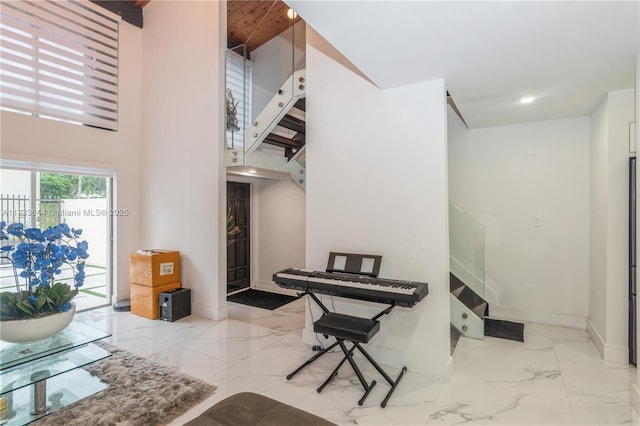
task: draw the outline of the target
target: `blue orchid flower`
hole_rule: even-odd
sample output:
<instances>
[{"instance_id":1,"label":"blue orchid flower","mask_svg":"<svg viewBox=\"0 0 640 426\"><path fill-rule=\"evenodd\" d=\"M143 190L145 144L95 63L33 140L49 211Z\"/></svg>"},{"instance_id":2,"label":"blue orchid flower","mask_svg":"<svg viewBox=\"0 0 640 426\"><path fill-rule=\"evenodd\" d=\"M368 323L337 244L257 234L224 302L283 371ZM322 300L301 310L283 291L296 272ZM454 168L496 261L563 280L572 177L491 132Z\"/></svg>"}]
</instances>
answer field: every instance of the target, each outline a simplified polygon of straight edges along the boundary
<instances>
[{"instance_id":1,"label":"blue orchid flower","mask_svg":"<svg viewBox=\"0 0 640 426\"><path fill-rule=\"evenodd\" d=\"M6 232L11 235L18 237L22 237L24 234L24 225L20 223L14 223L9 225L8 224Z\"/></svg>"},{"instance_id":2,"label":"blue orchid flower","mask_svg":"<svg viewBox=\"0 0 640 426\"><path fill-rule=\"evenodd\" d=\"M25 230L24 231L24 232L27 238L34 241L44 242L46 240L43 236L42 231L38 228L29 228Z\"/></svg>"},{"instance_id":3,"label":"blue orchid flower","mask_svg":"<svg viewBox=\"0 0 640 426\"><path fill-rule=\"evenodd\" d=\"M18 292L22 291L19 280L24 280L28 294L28 300L35 305L38 299L35 292L44 292L53 287L57 276L68 268L72 271L75 289L81 287L84 283L86 277L85 270L85 259L89 257L88 249L90 245L85 241L79 241L79 237L82 233L81 229L70 228L67 224L63 223L50 227L43 231L37 228L26 228L22 223L14 223L7 225L5 221L0 221L0 240L15 239L20 240L12 245L0 245L0 255L12 262ZM68 302L61 308L57 310L68 311L72 305Z\"/></svg>"},{"instance_id":4,"label":"blue orchid flower","mask_svg":"<svg viewBox=\"0 0 640 426\"><path fill-rule=\"evenodd\" d=\"M62 223L58 225L55 227L60 229L59 230L62 234L68 238L73 238L70 228L66 223Z\"/></svg>"}]
</instances>

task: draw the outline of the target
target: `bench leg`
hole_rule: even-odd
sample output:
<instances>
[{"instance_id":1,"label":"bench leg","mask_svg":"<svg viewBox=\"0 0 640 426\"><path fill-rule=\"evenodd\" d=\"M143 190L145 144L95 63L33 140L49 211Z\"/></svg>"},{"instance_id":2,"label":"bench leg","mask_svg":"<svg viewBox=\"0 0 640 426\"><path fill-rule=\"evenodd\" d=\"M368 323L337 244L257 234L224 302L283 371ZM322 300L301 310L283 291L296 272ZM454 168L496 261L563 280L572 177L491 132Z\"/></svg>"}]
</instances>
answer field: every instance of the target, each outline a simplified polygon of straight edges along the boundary
<instances>
[{"instance_id":1,"label":"bench leg","mask_svg":"<svg viewBox=\"0 0 640 426\"><path fill-rule=\"evenodd\" d=\"M377 382L374 379L369 385L367 382L359 368L355 362L352 357L352 351L359 345L355 342L351 350L347 350L343 340L339 339L338 341L341 348L345 354L345 357L350 364L359 380L364 388L365 392L361 399L358 401L358 405L362 405L364 401L367 397Z\"/></svg>"},{"instance_id":2,"label":"bench leg","mask_svg":"<svg viewBox=\"0 0 640 426\"><path fill-rule=\"evenodd\" d=\"M305 367L312 363L321 356L332 349L339 344L336 342L319 352L313 356L286 377L288 381L292 379L295 375Z\"/></svg>"},{"instance_id":3,"label":"bench leg","mask_svg":"<svg viewBox=\"0 0 640 426\"><path fill-rule=\"evenodd\" d=\"M381 404L381 407L384 408L403 376L407 370L406 366L402 368L400 373L395 381L391 378L363 348L357 343L353 346L356 346L360 351L367 359L385 379L391 386L391 388L385 397Z\"/></svg>"}]
</instances>

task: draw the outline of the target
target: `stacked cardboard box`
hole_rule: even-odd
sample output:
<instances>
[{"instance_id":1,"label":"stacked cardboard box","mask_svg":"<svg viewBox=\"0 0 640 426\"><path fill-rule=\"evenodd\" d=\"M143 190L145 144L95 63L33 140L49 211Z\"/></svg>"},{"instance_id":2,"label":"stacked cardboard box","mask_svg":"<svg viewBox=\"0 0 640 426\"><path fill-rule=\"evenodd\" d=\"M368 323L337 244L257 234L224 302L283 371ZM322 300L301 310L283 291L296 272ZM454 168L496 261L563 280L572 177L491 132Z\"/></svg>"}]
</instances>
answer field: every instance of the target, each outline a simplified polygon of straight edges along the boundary
<instances>
[{"instance_id":1,"label":"stacked cardboard box","mask_svg":"<svg viewBox=\"0 0 640 426\"><path fill-rule=\"evenodd\" d=\"M180 251L175 251L152 249L154 250L140 250L130 254L130 287L131 313L150 319L159 319L159 294L171 290L181 288L180 277Z\"/></svg>"}]
</instances>

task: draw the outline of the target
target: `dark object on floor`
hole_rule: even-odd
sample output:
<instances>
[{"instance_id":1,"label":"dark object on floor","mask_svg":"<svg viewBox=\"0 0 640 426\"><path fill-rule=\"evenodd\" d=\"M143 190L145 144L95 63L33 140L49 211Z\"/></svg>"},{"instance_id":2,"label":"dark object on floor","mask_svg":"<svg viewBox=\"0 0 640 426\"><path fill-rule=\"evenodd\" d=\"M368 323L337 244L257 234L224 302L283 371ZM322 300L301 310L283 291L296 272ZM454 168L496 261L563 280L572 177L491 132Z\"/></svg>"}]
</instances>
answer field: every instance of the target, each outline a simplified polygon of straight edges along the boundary
<instances>
[{"instance_id":1,"label":"dark object on floor","mask_svg":"<svg viewBox=\"0 0 640 426\"><path fill-rule=\"evenodd\" d=\"M503 320L499 320L488 318L484 318L484 332L485 336L497 337L517 341L524 342L524 324Z\"/></svg>"},{"instance_id":2,"label":"dark object on floor","mask_svg":"<svg viewBox=\"0 0 640 426\"><path fill-rule=\"evenodd\" d=\"M121 312L130 311L131 309L130 299L127 299L119 301L113 303L113 310L119 312Z\"/></svg>"},{"instance_id":3,"label":"dark object on floor","mask_svg":"<svg viewBox=\"0 0 640 426\"><path fill-rule=\"evenodd\" d=\"M159 293L159 304L160 320L163 320L172 322L191 315L191 289L181 288Z\"/></svg>"},{"instance_id":4,"label":"dark object on floor","mask_svg":"<svg viewBox=\"0 0 640 426\"><path fill-rule=\"evenodd\" d=\"M292 302L298 299L298 297L294 296L285 295L263 291L252 289L247 289L247 290L227 296L227 301L238 303L255 307L271 310L273 310Z\"/></svg>"},{"instance_id":5,"label":"dark object on floor","mask_svg":"<svg viewBox=\"0 0 640 426\"><path fill-rule=\"evenodd\" d=\"M186 423L185 426L244 426L248 425L259 426L335 426L335 424L309 413L259 394L243 392L231 396L219 402L196 418Z\"/></svg>"}]
</instances>

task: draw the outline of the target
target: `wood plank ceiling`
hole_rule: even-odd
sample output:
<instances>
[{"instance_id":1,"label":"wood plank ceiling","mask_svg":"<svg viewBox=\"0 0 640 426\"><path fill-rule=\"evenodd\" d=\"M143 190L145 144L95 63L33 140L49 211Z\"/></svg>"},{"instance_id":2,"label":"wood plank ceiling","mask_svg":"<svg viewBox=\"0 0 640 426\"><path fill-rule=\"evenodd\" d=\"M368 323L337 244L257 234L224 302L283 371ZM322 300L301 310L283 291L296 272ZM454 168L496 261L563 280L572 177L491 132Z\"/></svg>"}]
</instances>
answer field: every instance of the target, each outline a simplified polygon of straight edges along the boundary
<instances>
[{"instance_id":1,"label":"wood plank ceiling","mask_svg":"<svg viewBox=\"0 0 640 426\"><path fill-rule=\"evenodd\" d=\"M275 37L299 21L301 17L297 17L293 20L287 16L289 6L280 0L228 0L227 5L227 46L232 47L247 45L247 53L249 53ZM115 6L125 2L116 2L96 1L111 10L122 15L122 6ZM129 0L128 3L141 9L145 7L151 0ZM138 26L142 27L141 21Z\"/></svg>"},{"instance_id":2,"label":"wood plank ceiling","mask_svg":"<svg viewBox=\"0 0 640 426\"><path fill-rule=\"evenodd\" d=\"M281 33L300 20L297 16L293 22L287 15L288 6L282 0L263 0L259 1L229 0L227 4L227 32L228 46L233 47L246 44L249 53Z\"/></svg>"}]
</instances>

